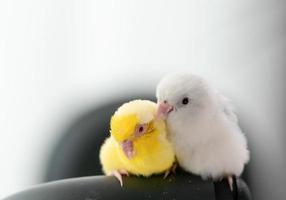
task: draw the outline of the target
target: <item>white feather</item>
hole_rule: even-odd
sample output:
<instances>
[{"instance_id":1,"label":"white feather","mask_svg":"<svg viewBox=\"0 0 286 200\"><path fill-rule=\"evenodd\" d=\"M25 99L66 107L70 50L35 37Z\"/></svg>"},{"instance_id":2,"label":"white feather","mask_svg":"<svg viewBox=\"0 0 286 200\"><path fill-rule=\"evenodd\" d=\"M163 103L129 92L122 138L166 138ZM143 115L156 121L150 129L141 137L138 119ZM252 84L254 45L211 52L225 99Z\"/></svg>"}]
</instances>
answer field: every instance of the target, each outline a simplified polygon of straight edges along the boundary
<instances>
[{"instance_id":1,"label":"white feather","mask_svg":"<svg viewBox=\"0 0 286 200\"><path fill-rule=\"evenodd\" d=\"M237 117L233 110L232 106L228 99L218 93L204 80L198 76L187 74L172 74L162 79L157 88L157 95L158 101L167 100L169 104L175 107L175 110L170 113L167 119L167 124L169 131L169 137L174 146L177 159L181 167L192 173L200 175L204 178L209 177L215 179L230 175L240 176L245 166L249 159L249 153L245 136L238 125ZM180 105L181 98L186 97L190 98L190 102L188 106Z\"/></svg>"}]
</instances>

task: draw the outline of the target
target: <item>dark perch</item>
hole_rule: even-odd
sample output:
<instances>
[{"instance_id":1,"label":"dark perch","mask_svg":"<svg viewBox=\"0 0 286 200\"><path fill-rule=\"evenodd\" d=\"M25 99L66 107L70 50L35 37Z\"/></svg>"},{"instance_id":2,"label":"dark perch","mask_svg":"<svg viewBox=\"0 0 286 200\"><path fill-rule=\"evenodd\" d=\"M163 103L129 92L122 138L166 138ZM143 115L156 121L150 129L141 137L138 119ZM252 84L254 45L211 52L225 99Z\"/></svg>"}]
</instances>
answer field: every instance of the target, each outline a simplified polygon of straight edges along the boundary
<instances>
[{"instance_id":1,"label":"dark perch","mask_svg":"<svg viewBox=\"0 0 286 200\"><path fill-rule=\"evenodd\" d=\"M115 199L119 200L132 199L140 200L147 199L153 199L158 200L162 199L179 200L187 199L196 200L228 200L233 199L246 200L251 198L245 183L240 180L238 182L239 189L237 194L231 192L228 187L226 180L220 182L214 183L210 181L203 181L200 177L191 175L182 171L165 179L161 176L153 176L147 179L140 177L124 177L124 187L120 186L118 181L114 177L98 176L79 178L69 179L43 184L29 190L21 192L4 200L111 200Z\"/></svg>"}]
</instances>

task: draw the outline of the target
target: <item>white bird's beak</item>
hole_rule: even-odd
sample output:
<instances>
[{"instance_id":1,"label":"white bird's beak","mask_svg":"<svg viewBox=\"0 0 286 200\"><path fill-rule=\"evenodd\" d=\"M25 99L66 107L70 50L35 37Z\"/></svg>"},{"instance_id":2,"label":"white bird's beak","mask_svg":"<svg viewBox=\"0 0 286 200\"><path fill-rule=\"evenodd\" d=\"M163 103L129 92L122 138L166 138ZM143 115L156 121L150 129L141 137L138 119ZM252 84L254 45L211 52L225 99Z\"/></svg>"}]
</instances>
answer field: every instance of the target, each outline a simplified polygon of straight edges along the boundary
<instances>
[{"instance_id":1,"label":"white bird's beak","mask_svg":"<svg viewBox=\"0 0 286 200\"><path fill-rule=\"evenodd\" d=\"M157 116L158 118L162 118L165 119L168 115L168 114L174 110L174 107L170 105L166 102L165 101L163 102L159 102L158 105L157 112Z\"/></svg>"}]
</instances>

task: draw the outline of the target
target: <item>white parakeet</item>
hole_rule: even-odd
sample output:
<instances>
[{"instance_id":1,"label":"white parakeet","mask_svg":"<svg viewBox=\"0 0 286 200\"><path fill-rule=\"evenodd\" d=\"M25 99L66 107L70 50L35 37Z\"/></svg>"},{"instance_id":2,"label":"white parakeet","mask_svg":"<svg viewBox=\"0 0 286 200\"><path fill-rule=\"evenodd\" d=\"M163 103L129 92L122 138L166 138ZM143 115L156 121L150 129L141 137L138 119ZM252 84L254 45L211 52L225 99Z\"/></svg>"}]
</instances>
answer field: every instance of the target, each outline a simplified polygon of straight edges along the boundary
<instances>
[{"instance_id":1,"label":"white parakeet","mask_svg":"<svg viewBox=\"0 0 286 200\"><path fill-rule=\"evenodd\" d=\"M184 169L189 172L199 175L203 178L211 178L215 180L226 177L232 190L232 176L240 176L244 168L244 166L249 160L249 153L246 139L239 126L236 114L234 113L233 108L228 99L221 95L214 89L203 79L197 75L187 74L170 74L163 78L158 84L156 94L158 102L158 116L162 116L166 118L167 125L170 139L173 144L178 163Z\"/></svg>"}]
</instances>

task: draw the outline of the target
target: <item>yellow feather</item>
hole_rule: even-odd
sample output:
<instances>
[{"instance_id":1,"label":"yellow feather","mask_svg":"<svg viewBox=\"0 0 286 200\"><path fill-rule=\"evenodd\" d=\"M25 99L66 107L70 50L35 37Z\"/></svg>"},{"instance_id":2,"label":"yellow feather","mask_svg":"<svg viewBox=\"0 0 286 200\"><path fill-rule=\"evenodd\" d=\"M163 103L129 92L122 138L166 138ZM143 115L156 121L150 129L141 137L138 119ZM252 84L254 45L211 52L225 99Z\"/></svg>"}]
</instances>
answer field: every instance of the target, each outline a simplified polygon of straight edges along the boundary
<instances>
[{"instance_id":1,"label":"yellow feather","mask_svg":"<svg viewBox=\"0 0 286 200\"><path fill-rule=\"evenodd\" d=\"M150 101L144 100L136 100L125 104L117 110L111 120L111 135L103 144L100 151L100 159L104 173L106 174L113 170L118 170L122 169L126 170L130 173L137 175L149 176L153 174L161 173L169 169L172 165L175 159L175 158L171 143L166 139L166 129L164 121L155 119L156 109L156 104ZM127 139L133 140L134 156L130 159L126 157L119 143ZM139 124L147 124L148 126L147 130L139 137L134 137L135 127Z\"/></svg>"},{"instance_id":2,"label":"yellow feather","mask_svg":"<svg viewBox=\"0 0 286 200\"><path fill-rule=\"evenodd\" d=\"M111 119L111 129L110 131L113 137L119 142L120 142L127 138L131 137L131 135L138 121L137 116L134 114L130 114L132 115L120 116L113 116Z\"/></svg>"}]
</instances>

